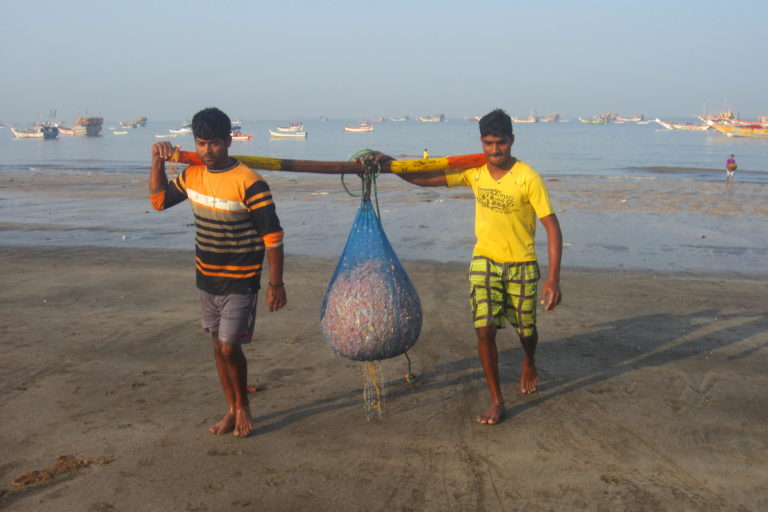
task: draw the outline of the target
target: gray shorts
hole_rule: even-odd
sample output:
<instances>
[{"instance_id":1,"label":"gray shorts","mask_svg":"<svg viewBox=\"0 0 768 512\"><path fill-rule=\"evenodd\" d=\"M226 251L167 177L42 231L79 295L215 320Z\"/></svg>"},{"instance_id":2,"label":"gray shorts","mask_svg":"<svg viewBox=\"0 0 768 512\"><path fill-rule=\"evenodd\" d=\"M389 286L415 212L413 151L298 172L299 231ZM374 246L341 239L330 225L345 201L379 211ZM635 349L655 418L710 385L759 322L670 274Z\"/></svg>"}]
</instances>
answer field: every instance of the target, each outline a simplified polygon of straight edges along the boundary
<instances>
[{"instance_id":1,"label":"gray shorts","mask_svg":"<svg viewBox=\"0 0 768 512\"><path fill-rule=\"evenodd\" d=\"M211 333L218 332L217 339L232 344L246 344L251 342L255 322L257 298L257 294L242 294L214 295L198 289L202 313L201 327L207 332Z\"/></svg>"}]
</instances>

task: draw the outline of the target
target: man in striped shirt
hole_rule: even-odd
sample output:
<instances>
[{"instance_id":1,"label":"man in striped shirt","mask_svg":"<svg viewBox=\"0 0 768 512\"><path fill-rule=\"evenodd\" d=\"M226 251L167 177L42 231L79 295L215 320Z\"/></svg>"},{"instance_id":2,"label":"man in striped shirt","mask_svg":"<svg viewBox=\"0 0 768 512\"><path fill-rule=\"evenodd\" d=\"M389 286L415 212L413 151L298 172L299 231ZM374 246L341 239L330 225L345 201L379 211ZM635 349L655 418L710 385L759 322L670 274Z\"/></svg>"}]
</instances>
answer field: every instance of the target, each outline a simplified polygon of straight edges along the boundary
<instances>
[{"instance_id":1,"label":"man in striped shirt","mask_svg":"<svg viewBox=\"0 0 768 512\"><path fill-rule=\"evenodd\" d=\"M165 210L189 198L195 219L196 233L196 281L201 303L203 329L211 333L218 376L228 404L227 414L208 429L215 434L233 433L238 436L248 436L254 428L247 393L247 362L241 347L252 339L258 293L265 254L269 263L268 286L265 300L270 311L280 310L287 302L283 279L283 233L268 184L260 175L227 154L231 141L231 121L226 114L215 108L206 108L193 117L192 127L197 153L204 165L190 165L169 184L163 163L171 158L176 149L166 140L152 146L152 163L149 183L151 204L157 210Z\"/></svg>"}]
</instances>

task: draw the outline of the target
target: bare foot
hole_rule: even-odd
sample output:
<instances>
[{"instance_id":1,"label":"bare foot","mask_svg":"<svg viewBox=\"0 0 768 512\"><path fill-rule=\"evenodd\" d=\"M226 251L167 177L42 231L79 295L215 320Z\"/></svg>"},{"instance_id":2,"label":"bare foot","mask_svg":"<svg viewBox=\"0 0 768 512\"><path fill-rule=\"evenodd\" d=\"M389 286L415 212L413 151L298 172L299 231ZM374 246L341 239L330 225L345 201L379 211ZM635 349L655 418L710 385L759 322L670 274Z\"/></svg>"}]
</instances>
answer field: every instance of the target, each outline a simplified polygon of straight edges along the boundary
<instances>
[{"instance_id":1,"label":"bare foot","mask_svg":"<svg viewBox=\"0 0 768 512\"><path fill-rule=\"evenodd\" d=\"M232 431L235 425L235 411L229 411L221 420L210 427L209 430L211 433L219 435L228 433Z\"/></svg>"},{"instance_id":2,"label":"bare foot","mask_svg":"<svg viewBox=\"0 0 768 512\"><path fill-rule=\"evenodd\" d=\"M484 424L493 425L497 424L504 418L505 412L505 407L503 402L501 403L494 403L485 413L478 416L477 420L480 424Z\"/></svg>"},{"instance_id":3,"label":"bare foot","mask_svg":"<svg viewBox=\"0 0 768 512\"><path fill-rule=\"evenodd\" d=\"M533 359L526 355L524 357L521 374L520 383L520 391L524 394L530 394L537 390L539 381L537 371Z\"/></svg>"},{"instance_id":4,"label":"bare foot","mask_svg":"<svg viewBox=\"0 0 768 512\"><path fill-rule=\"evenodd\" d=\"M249 406L244 406L235 410L235 420L234 435L237 436L247 437L254 429L252 418Z\"/></svg>"}]
</instances>

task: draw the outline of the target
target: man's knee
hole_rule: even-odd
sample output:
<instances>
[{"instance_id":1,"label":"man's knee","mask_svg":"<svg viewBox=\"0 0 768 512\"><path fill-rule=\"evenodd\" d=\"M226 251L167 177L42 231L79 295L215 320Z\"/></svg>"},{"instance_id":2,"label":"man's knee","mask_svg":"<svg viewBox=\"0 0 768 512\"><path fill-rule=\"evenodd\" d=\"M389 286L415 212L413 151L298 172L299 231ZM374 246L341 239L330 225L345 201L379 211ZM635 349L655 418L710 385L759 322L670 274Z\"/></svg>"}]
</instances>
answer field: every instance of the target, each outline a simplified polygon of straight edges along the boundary
<instances>
[{"instance_id":1,"label":"man's knee","mask_svg":"<svg viewBox=\"0 0 768 512\"><path fill-rule=\"evenodd\" d=\"M476 328L477 341L481 344L485 344L494 343L496 338L497 329L495 325L490 325Z\"/></svg>"},{"instance_id":2,"label":"man's knee","mask_svg":"<svg viewBox=\"0 0 768 512\"><path fill-rule=\"evenodd\" d=\"M538 342L538 333L536 327L534 327L531 332L532 333L527 336L523 336L520 332L519 334L518 332L521 343L525 344L529 344L533 343L534 344Z\"/></svg>"}]
</instances>

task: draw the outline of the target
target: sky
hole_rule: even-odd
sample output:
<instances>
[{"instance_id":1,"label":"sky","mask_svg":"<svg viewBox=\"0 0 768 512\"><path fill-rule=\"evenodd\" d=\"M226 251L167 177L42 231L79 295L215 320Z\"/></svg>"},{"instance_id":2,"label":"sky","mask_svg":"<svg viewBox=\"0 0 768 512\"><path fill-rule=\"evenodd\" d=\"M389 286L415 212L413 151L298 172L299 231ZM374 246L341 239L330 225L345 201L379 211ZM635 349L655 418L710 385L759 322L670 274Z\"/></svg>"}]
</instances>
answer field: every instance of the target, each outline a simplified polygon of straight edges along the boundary
<instances>
[{"instance_id":1,"label":"sky","mask_svg":"<svg viewBox=\"0 0 768 512\"><path fill-rule=\"evenodd\" d=\"M62 122L83 114L103 116L106 123L146 116L152 120L184 120L206 106L217 106L235 118L252 119L367 118L373 116L444 114L449 118L484 114L497 106L518 117L556 113L566 117L590 117L605 112L667 118L692 117L705 111L735 110L746 120L768 114L768 69L765 49L768 3L764 0L618 0L452 1L219 0L25 1L1 0L0 5L0 122L39 121L54 109Z\"/></svg>"}]
</instances>

